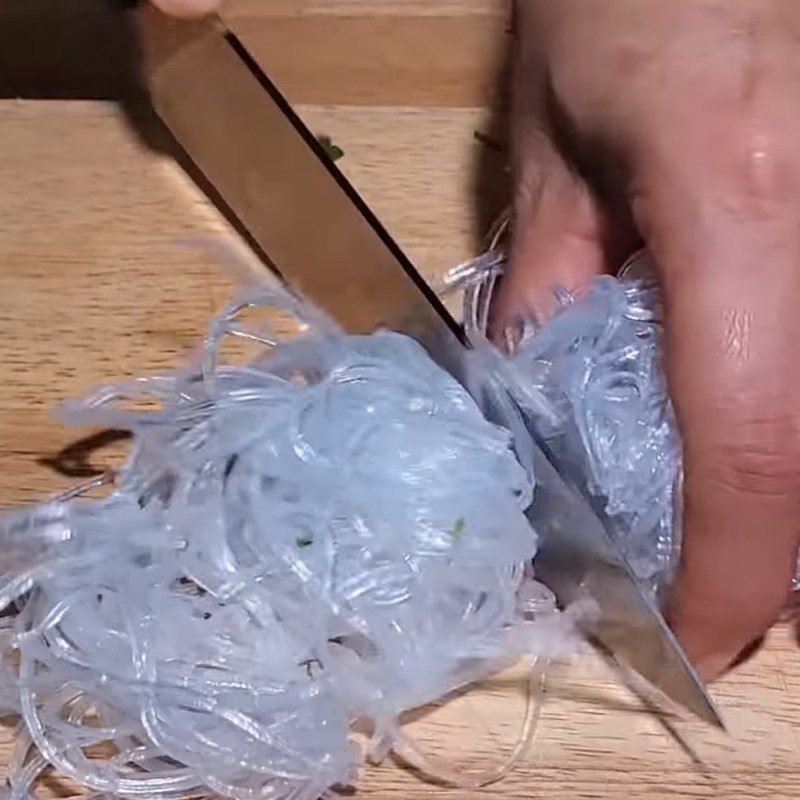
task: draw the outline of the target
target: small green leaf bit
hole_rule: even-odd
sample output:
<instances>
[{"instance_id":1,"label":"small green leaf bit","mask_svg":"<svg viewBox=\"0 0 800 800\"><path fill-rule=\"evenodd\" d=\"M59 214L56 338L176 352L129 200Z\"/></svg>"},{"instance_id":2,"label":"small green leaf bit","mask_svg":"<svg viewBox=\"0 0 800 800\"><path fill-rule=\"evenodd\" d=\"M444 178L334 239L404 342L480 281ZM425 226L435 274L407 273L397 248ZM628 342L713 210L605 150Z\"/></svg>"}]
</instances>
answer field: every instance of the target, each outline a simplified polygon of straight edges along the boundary
<instances>
[{"instance_id":1,"label":"small green leaf bit","mask_svg":"<svg viewBox=\"0 0 800 800\"><path fill-rule=\"evenodd\" d=\"M466 523L463 518L459 518L453 525L450 531L450 536L454 542L458 542L462 540L466 533Z\"/></svg>"},{"instance_id":2,"label":"small green leaf bit","mask_svg":"<svg viewBox=\"0 0 800 800\"><path fill-rule=\"evenodd\" d=\"M326 135L320 135L318 138L318 142L323 148L330 159L335 162L344 156L344 152L340 147L333 143L330 137Z\"/></svg>"}]
</instances>

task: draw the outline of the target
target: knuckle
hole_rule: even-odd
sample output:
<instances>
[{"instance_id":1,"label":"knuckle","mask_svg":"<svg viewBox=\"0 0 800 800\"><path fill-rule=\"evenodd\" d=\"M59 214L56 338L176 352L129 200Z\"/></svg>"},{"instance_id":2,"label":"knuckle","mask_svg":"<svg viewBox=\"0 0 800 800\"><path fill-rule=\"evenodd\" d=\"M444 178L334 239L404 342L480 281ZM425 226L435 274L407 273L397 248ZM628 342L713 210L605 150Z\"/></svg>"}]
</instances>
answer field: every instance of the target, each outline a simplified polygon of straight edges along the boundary
<instances>
[{"instance_id":1,"label":"knuckle","mask_svg":"<svg viewBox=\"0 0 800 800\"><path fill-rule=\"evenodd\" d=\"M689 161L702 172L707 183L705 190L714 193L716 202L731 215L747 221L756 221L775 218L776 212L793 204L800 196L800 160L796 146L785 133L796 124L796 113L766 113L759 109L728 109L716 122L696 123L697 128L689 133L686 142Z\"/></svg>"},{"instance_id":2,"label":"knuckle","mask_svg":"<svg viewBox=\"0 0 800 800\"><path fill-rule=\"evenodd\" d=\"M639 102L651 115L638 114L634 119L646 119L633 132L642 172L654 171L653 180L659 179L707 203L736 219L751 224L793 214L800 197L800 152L790 134L798 125L798 109L764 89L755 92L753 97L743 98L731 91L728 82L717 77L691 86L680 81L655 98L649 95ZM664 122L679 116L682 125L666 128Z\"/></svg>"},{"instance_id":3,"label":"knuckle","mask_svg":"<svg viewBox=\"0 0 800 800\"><path fill-rule=\"evenodd\" d=\"M774 136L774 131L767 129L753 133L738 129L731 134L728 141L721 151L723 169L730 187L729 204L732 210L749 215L772 214L775 208L798 196L798 158Z\"/></svg>"},{"instance_id":4,"label":"knuckle","mask_svg":"<svg viewBox=\"0 0 800 800\"><path fill-rule=\"evenodd\" d=\"M733 421L725 427L727 434L708 444L706 458L713 481L737 493L777 497L785 497L800 494L800 449L798 445L797 428L792 417L777 416L751 416L746 419Z\"/></svg>"}]
</instances>

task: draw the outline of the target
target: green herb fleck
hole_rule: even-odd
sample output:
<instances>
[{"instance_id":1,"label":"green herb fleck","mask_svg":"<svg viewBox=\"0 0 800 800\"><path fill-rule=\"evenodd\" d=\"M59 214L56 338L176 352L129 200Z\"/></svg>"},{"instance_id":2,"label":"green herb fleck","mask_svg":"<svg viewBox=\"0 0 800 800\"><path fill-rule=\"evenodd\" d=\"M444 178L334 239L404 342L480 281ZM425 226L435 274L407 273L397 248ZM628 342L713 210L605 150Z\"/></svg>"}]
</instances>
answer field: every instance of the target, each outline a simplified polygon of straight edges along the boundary
<instances>
[{"instance_id":1,"label":"green herb fleck","mask_svg":"<svg viewBox=\"0 0 800 800\"><path fill-rule=\"evenodd\" d=\"M466 532L466 523L464 518L459 518L452 527L450 531L450 535L453 541L457 542L462 540Z\"/></svg>"},{"instance_id":2,"label":"green herb fleck","mask_svg":"<svg viewBox=\"0 0 800 800\"><path fill-rule=\"evenodd\" d=\"M296 545L300 548L305 548L311 546L313 543L313 538L309 537L298 537L296 540Z\"/></svg>"},{"instance_id":3,"label":"green herb fleck","mask_svg":"<svg viewBox=\"0 0 800 800\"><path fill-rule=\"evenodd\" d=\"M330 137L326 135L322 135L318 137L318 142L323 148L330 159L335 162L344 156L344 152L340 147L333 143Z\"/></svg>"}]
</instances>

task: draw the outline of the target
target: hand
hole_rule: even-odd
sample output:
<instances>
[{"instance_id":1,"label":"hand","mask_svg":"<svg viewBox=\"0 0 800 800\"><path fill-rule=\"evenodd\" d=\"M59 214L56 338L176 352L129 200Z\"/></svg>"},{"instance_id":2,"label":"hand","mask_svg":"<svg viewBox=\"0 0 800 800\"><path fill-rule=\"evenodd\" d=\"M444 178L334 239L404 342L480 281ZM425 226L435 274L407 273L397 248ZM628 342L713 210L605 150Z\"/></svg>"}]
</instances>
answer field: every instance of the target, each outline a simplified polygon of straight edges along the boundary
<instances>
[{"instance_id":1,"label":"hand","mask_svg":"<svg viewBox=\"0 0 800 800\"><path fill-rule=\"evenodd\" d=\"M154 5L162 10L166 13L178 17L195 17L202 16L215 10L220 4L220 0L153 0Z\"/></svg>"},{"instance_id":2,"label":"hand","mask_svg":"<svg viewBox=\"0 0 800 800\"><path fill-rule=\"evenodd\" d=\"M794 0L518 0L516 27L518 44L513 127L516 187L514 232L509 271L497 299L492 326L495 335L522 313L549 314L554 284L578 289L594 276L614 269L644 240L657 262L665 301L666 370L685 446L685 537L680 575L669 610L671 625L704 678L715 678L772 625L784 604L796 565L800 524L800 50L800 3Z\"/></svg>"}]
</instances>

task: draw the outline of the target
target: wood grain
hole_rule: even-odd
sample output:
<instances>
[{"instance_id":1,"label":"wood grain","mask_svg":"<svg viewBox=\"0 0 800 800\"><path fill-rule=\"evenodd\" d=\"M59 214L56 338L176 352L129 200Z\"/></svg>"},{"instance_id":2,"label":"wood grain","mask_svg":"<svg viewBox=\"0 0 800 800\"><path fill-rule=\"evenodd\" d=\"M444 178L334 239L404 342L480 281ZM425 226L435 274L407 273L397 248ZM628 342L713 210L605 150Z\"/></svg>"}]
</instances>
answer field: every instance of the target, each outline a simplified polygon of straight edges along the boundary
<instances>
[{"instance_id":1,"label":"wood grain","mask_svg":"<svg viewBox=\"0 0 800 800\"><path fill-rule=\"evenodd\" d=\"M147 151L127 129L123 116L110 103L2 102L0 122L0 506L33 502L78 480L52 470L59 452L84 433L66 430L51 419L51 408L62 399L82 394L97 383L165 370L191 353L209 315L231 295L231 251L243 258L242 271L256 268L237 247L229 229L173 164ZM432 787L393 763L364 768L358 794L375 800L472 799L493 793L503 798L743 798L793 799L800 777L800 658L787 628L778 628L755 659L713 689L731 733L726 737L689 721L671 720L672 733L657 719L644 712L601 663L587 658L553 669L535 751L506 781L483 792ZM473 252L476 240L475 161L483 154L472 133L486 121L482 108L454 108L443 102L439 107L302 106L300 112L316 132L329 134L346 152L340 165L403 246L430 277ZM422 747L468 770L495 766L513 742L523 705L523 677L517 672L495 679L452 704L416 719L409 727ZM361 15L369 13L369 0L331 0L330 9ZM119 443L92 455L97 469L116 462L125 450ZM298 7L307 15L326 15L326 3L309 1ZM480 15L478 0L464 0L465 14ZM458 18L457 1L452 0L446 12ZM44 794L68 794L51 786Z\"/></svg>"},{"instance_id":2,"label":"wood grain","mask_svg":"<svg viewBox=\"0 0 800 800\"><path fill-rule=\"evenodd\" d=\"M268 72L294 103L399 106L481 106L502 101L503 84L497 81L497 73L502 71L511 41L506 34L510 20L509 0L379 0L232 0L223 6L224 17Z\"/></svg>"},{"instance_id":3,"label":"wood grain","mask_svg":"<svg viewBox=\"0 0 800 800\"><path fill-rule=\"evenodd\" d=\"M506 16L509 8L509 0L438 0L434 3L429 0L336 0L241 0L223 0L223 13L230 19L252 18L259 19L280 19L316 16L328 17L359 16L373 18L386 16L395 17L444 16L459 18L479 15L484 16Z\"/></svg>"},{"instance_id":4,"label":"wood grain","mask_svg":"<svg viewBox=\"0 0 800 800\"><path fill-rule=\"evenodd\" d=\"M287 18L240 17L231 20L232 27L285 93L296 103L407 106L481 106L496 100L500 94L495 75L503 61L506 19L492 15L442 16L423 15L415 16L328 16L317 14ZM314 53L314 58L298 57L298 53Z\"/></svg>"}]
</instances>

